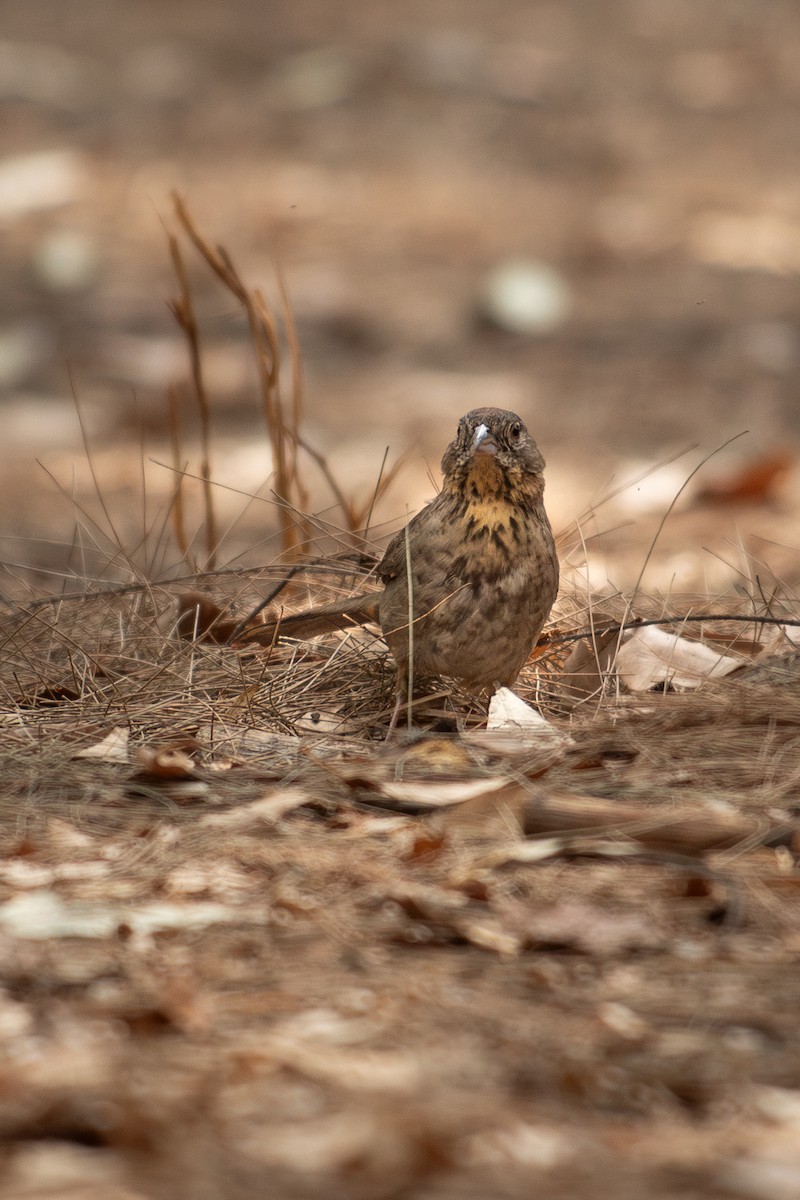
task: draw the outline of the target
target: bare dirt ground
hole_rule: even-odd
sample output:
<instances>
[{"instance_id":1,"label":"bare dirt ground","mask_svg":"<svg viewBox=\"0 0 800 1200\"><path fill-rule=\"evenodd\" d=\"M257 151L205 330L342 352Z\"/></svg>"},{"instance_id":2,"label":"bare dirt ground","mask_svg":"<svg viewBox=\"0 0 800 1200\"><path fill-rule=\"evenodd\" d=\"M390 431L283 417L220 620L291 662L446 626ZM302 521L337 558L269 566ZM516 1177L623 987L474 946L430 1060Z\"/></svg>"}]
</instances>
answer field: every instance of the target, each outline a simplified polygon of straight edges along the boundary
<instances>
[{"instance_id":1,"label":"bare dirt ground","mask_svg":"<svg viewBox=\"0 0 800 1200\"><path fill-rule=\"evenodd\" d=\"M800 1091L797 790L800 708L796 654L757 617L797 618L800 207L795 186L800 18L794 3L468 3L127 4L0 3L0 323L2 638L0 737L0 1194L4 1197L409 1197L800 1197ZM173 188L185 195L198 224L280 308L275 258L291 295L304 367L304 432L348 495L368 504L384 455L409 457L370 517L371 547L430 496L457 417L479 403L519 409L548 458L548 505L560 537L565 580L547 655L526 668L518 690L551 720L550 741L484 733L485 705L451 696L462 732L383 742L392 670L371 632L250 653L174 637L175 597L204 565L202 488L186 480L187 552L177 545L168 511L176 483L166 393L180 385L179 464L196 477L203 455L184 342L166 303L178 292L167 245ZM211 467L223 543L205 588L243 613L284 575L268 439L246 324L230 297L190 258L212 412ZM598 619L708 611L753 617L752 624L712 626L710 645L749 657L768 646L780 656L689 693L627 693L612 674L604 695L570 710L563 699L561 635L589 627L588 597ZM491 297L494 271L520 260L531 267L557 317L516 333ZM323 474L305 462L309 507L323 517L312 553L353 547ZM292 604L354 580L316 571L292 582Z\"/></svg>"}]
</instances>

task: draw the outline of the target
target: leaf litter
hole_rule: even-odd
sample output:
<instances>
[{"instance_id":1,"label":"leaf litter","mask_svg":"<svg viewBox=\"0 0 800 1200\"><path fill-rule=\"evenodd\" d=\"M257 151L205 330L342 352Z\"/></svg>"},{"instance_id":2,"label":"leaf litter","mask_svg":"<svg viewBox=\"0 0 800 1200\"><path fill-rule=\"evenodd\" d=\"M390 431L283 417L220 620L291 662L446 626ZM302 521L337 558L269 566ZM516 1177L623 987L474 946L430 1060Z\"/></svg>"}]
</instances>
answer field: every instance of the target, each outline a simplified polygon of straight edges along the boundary
<instances>
[{"instance_id":1,"label":"leaf litter","mask_svg":"<svg viewBox=\"0 0 800 1200\"><path fill-rule=\"evenodd\" d=\"M370 553L252 569L215 570L210 538L206 568L176 582L82 585L75 598L31 598L0 619L4 803L0 812L0 1043L0 1130L31 1178L35 1149L49 1147L41 1170L67 1175L87 1146L106 1189L158 1198L263 1194L427 1197L550 1194L653 1194L707 1195L721 1177L713 1162L731 1161L724 1183L753 1195L768 1121L791 1124L800 1082L798 1007L800 672L788 637L768 632L796 619L793 598L732 599L722 610L707 598L669 598L680 632L666 624L663 599L563 593L553 627L512 692L487 705L445 680L420 713L418 730L384 744L394 674L378 635L368 630L247 650L230 645L242 618L273 592L290 605L354 589L369 573ZM294 435L283 438L284 513L303 499ZM264 404L272 435L286 435L274 370L264 359ZM268 351L276 334L262 303L239 292ZM237 289L242 284L223 252L212 251L211 267ZM353 503L346 527L351 552L362 507ZM284 521L288 549L297 550L298 529ZM185 290L181 321L194 333ZM311 536L314 519L302 514L300 533Z\"/></svg>"}]
</instances>

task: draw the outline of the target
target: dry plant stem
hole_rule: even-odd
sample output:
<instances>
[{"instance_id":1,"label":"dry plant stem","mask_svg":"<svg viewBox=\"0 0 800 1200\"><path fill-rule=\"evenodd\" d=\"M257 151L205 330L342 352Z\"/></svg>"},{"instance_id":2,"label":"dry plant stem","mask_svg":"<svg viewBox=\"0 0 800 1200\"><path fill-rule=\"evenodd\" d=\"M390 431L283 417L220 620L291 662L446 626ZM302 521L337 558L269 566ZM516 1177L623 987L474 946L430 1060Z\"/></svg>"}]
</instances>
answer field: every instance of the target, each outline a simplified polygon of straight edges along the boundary
<instances>
[{"instance_id":1,"label":"dry plant stem","mask_svg":"<svg viewBox=\"0 0 800 1200\"><path fill-rule=\"evenodd\" d=\"M254 347L266 422L272 447L277 497L286 503L278 508L284 553L290 553L295 549L298 539L296 524L286 505L291 501L292 487L297 493L299 486L295 460L289 461L286 444L286 426L281 405L279 381L280 363L280 348L276 322L261 293L250 291L245 285L224 248L211 246L199 233L183 200L176 192L172 195L176 217L195 248L211 269L244 309ZM298 414L302 407L296 396L293 409Z\"/></svg>"},{"instance_id":2,"label":"dry plant stem","mask_svg":"<svg viewBox=\"0 0 800 1200\"><path fill-rule=\"evenodd\" d=\"M289 350L292 372L292 413L290 427L296 440L293 450L292 470L297 484L299 505L304 511L309 505L309 495L303 484L297 468L297 450L299 442L299 431L302 425L303 407L303 384L302 361L296 324L283 273L278 262L273 259L273 266L279 287L286 339Z\"/></svg>"},{"instance_id":3,"label":"dry plant stem","mask_svg":"<svg viewBox=\"0 0 800 1200\"><path fill-rule=\"evenodd\" d=\"M186 464L181 465L181 427L179 391L172 385L168 390L171 448L173 461L172 465L177 479L173 500L172 513L174 535L183 559L191 568L196 566L189 561L189 544L186 532L185 511L183 500L183 481Z\"/></svg>"},{"instance_id":4,"label":"dry plant stem","mask_svg":"<svg viewBox=\"0 0 800 1200\"><path fill-rule=\"evenodd\" d=\"M411 565L411 554L409 526L407 523L405 531L405 561L407 580L408 606L408 656L406 701L407 705L407 726L410 732L412 729L412 715L411 704L413 697L414 663L414 607L413 584Z\"/></svg>"},{"instance_id":5,"label":"dry plant stem","mask_svg":"<svg viewBox=\"0 0 800 1200\"><path fill-rule=\"evenodd\" d=\"M180 297L170 302L170 308L186 337L190 357L193 386L200 416L201 428L201 450L202 458L200 472L203 482L206 536L207 568L212 570L216 561L217 537L210 466L210 407L203 377L198 328L193 306L188 278L178 242L174 235L169 235L169 246L173 264L180 288Z\"/></svg>"}]
</instances>

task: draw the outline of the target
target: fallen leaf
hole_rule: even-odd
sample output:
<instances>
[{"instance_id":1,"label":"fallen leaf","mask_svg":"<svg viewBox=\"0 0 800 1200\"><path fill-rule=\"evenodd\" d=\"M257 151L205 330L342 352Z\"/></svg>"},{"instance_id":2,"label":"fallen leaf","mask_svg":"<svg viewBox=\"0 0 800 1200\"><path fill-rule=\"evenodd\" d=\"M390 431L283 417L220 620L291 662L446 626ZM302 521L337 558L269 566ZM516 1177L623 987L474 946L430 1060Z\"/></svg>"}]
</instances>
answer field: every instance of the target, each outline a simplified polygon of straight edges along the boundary
<instances>
[{"instance_id":1,"label":"fallen leaf","mask_svg":"<svg viewBox=\"0 0 800 1200\"><path fill-rule=\"evenodd\" d=\"M564 664L559 680L566 705L571 707L590 696L596 695L602 692L604 678L612 663L619 635L616 630L610 630L601 635L577 642Z\"/></svg>"},{"instance_id":2,"label":"fallen leaf","mask_svg":"<svg viewBox=\"0 0 800 1200\"><path fill-rule=\"evenodd\" d=\"M527 906L515 906L509 913L509 917L515 910L524 932L527 945L568 947L585 953L606 956L632 950L652 950L664 944L664 937L654 926L651 917L621 909L603 909L596 905L573 900L565 900L532 913Z\"/></svg>"},{"instance_id":3,"label":"fallen leaf","mask_svg":"<svg viewBox=\"0 0 800 1200\"><path fill-rule=\"evenodd\" d=\"M115 727L108 735L99 742L75 753L72 758L82 758L119 763L127 763L129 759L128 747L129 737L129 730L124 727Z\"/></svg>"},{"instance_id":4,"label":"fallen leaf","mask_svg":"<svg viewBox=\"0 0 800 1200\"><path fill-rule=\"evenodd\" d=\"M490 732L513 732L524 736L526 741L548 743L569 744L571 739L559 731L538 712L507 687L501 687L495 692L490 701L486 729Z\"/></svg>"},{"instance_id":5,"label":"fallen leaf","mask_svg":"<svg viewBox=\"0 0 800 1200\"><path fill-rule=\"evenodd\" d=\"M237 829L261 823L273 825L288 813L311 802L313 798L308 791L298 788L280 788L248 804L231 809L225 812L206 816L199 821L199 825L223 827L230 829Z\"/></svg>"},{"instance_id":6,"label":"fallen leaf","mask_svg":"<svg viewBox=\"0 0 800 1200\"><path fill-rule=\"evenodd\" d=\"M382 898L393 901L411 923L396 927L393 932L395 939L419 941L419 931L424 932L426 942L465 941L479 948L506 956L514 956L520 952L524 939L518 930L509 927L483 902L471 899L463 890L447 889L431 885L402 883L394 886L382 894Z\"/></svg>"},{"instance_id":7,"label":"fallen leaf","mask_svg":"<svg viewBox=\"0 0 800 1200\"><path fill-rule=\"evenodd\" d=\"M206 640L222 643L228 642L238 625L220 605L207 595L197 592L186 592L177 597L178 614L176 624L176 631L181 638L188 640Z\"/></svg>"},{"instance_id":8,"label":"fallen leaf","mask_svg":"<svg viewBox=\"0 0 800 1200\"><path fill-rule=\"evenodd\" d=\"M788 473L793 464L793 455L785 450L777 450L771 453L746 462L736 471L727 477L707 484L697 492L697 503L709 503L725 505L746 502L764 502L773 499L778 484Z\"/></svg>"},{"instance_id":9,"label":"fallen leaf","mask_svg":"<svg viewBox=\"0 0 800 1200\"><path fill-rule=\"evenodd\" d=\"M106 903L84 902L67 902L51 891L42 889L12 898L0 906L0 928L19 938L39 940L60 937L105 937L114 935L122 924L133 932L147 934L164 930L202 928L209 925L227 922L262 922L267 915L249 903L242 909L215 902L180 904L157 902L129 908L111 906Z\"/></svg>"},{"instance_id":10,"label":"fallen leaf","mask_svg":"<svg viewBox=\"0 0 800 1200\"><path fill-rule=\"evenodd\" d=\"M180 749L172 747L155 747L144 746L137 748L135 754L135 760L143 773L154 778L163 779L184 779L193 777L196 772L196 764L189 755Z\"/></svg>"},{"instance_id":11,"label":"fallen leaf","mask_svg":"<svg viewBox=\"0 0 800 1200\"><path fill-rule=\"evenodd\" d=\"M684 688L697 688L708 679L722 677L739 668L744 660L719 654L701 642L693 642L654 626L637 628L617 652L615 667L623 683L632 691L647 691L659 685L667 684Z\"/></svg>"},{"instance_id":12,"label":"fallen leaf","mask_svg":"<svg viewBox=\"0 0 800 1200\"><path fill-rule=\"evenodd\" d=\"M429 783L415 781L407 782L376 781L375 787L381 802L390 806L411 806L424 809L444 808L461 804L485 795L499 791L511 782L508 778L502 777L462 781L445 781ZM360 793L360 799L369 799L368 794Z\"/></svg>"}]
</instances>

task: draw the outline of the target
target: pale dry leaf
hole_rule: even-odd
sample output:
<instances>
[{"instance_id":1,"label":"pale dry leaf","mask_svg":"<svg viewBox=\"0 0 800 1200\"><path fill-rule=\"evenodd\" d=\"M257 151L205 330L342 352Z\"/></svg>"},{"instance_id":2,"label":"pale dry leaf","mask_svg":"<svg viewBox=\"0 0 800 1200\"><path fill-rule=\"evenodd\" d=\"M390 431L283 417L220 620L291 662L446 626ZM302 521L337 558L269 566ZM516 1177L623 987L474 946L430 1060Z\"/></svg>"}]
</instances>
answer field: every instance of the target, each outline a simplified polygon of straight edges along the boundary
<instances>
[{"instance_id":1,"label":"pale dry leaf","mask_svg":"<svg viewBox=\"0 0 800 1200\"><path fill-rule=\"evenodd\" d=\"M479 870L489 870L510 864L531 865L560 855L569 844L566 838L554 837L519 841L506 846L502 846L481 857L473 866Z\"/></svg>"},{"instance_id":2,"label":"pale dry leaf","mask_svg":"<svg viewBox=\"0 0 800 1200\"><path fill-rule=\"evenodd\" d=\"M305 1042L278 1034L267 1041L262 1049L277 1063L311 1079L333 1084L351 1091L375 1091L404 1094L414 1093L420 1085L420 1064L408 1055L390 1051L352 1050L338 1050L322 1045L318 1042Z\"/></svg>"},{"instance_id":3,"label":"pale dry leaf","mask_svg":"<svg viewBox=\"0 0 800 1200\"><path fill-rule=\"evenodd\" d=\"M58 818L51 818L46 827L49 842L61 851L70 852L90 847L95 844L95 839L79 829L72 823Z\"/></svg>"},{"instance_id":4,"label":"pale dry leaf","mask_svg":"<svg viewBox=\"0 0 800 1200\"><path fill-rule=\"evenodd\" d=\"M75 753L73 758L83 758L118 763L127 763L129 759L128 747L129 739L129 730L124 727L115 727L101 741Z\"/></svg>"},{"instance_id":5,"label":"pale dry leaf","mask_svg":"<svg viewBox=\"0 0 800 1200\"><path fill-rule=\"evenodd\" d=\"M360 1179L366 1173L380 1180L404 1178L407 1173L406 1163L413 1160L414 1143L377 1114L365 1113L356 1121L351 1110L273 1125L266 1137L262 1123L241 1123L243 1127L236 1137L235 1146L250 1161L290 1171L318 1183L320 1178L351 1177L354 1163L358 1165ZM329 1195L343 1195L342 1189L330 1189Z\"/></svg>"},{"instance_id":6,"label":"pale dry leaf","mask_svg":"<svg viewBox=\"0 0 800 1200\"><path fill-rule=\"evenodd\" d=\"M497 689L490 702L486 730L487 734L512 734L527 747L558 748L565 749L574 742L570 737L559 730L531 706L524 701L508 688Z\"/></svg>"},{"instance_id":7,"label":"pale dry leaf","mask_svg":"<svg viewBox=\"0 0 800 1200\"><path fill-rule=\"evenodd\" d=\"M279 788L250 803L218 814L210 815L201 819L197 824L237 829L261 823L273 825L288 813L311 802L312 798L308 791L300 788Z\"/></svg>"},{"instance_id":8,"label":"pale dry leaf","mask_svg":"<svg viewBox=\"0 0 800 1200\"><path fill-rule=\"evenodd\" d=\"M635 630L618 652L616 658L616 669L623 683L632 691L646 691L664 683L683 688L697 688L708 679L724 677L742 665L743 659L720 654L703 643L690 641L656 627L652 626Z\"/></svg>"},{"instance_id":9,"label":"pale dry leaf","mask_svg":"<svg viewBox=\"0 0 800 1200\"><path fill-rule=\"evenodd\" d=\"M606 1001L599 1004L597 1010L597 1018L603 1026L624 1041L639 1045L650 1037L652 1033L652 1028L645 1019L628 1006L618 1001Z\"/></svg>"},{"instance_id":10,"label":"pale dry leaf","mask_svg":"<svg viewBox=\"0 0 800 1200\"><path fill-rule=\"evenodd\" d=\"M457 805L496 792L509 785L512 781L505 777L501 777L459 781L445 781L429 783L419 782L400 782L382 781L377 786L382 796L391 801L429 808L442 808Z\"/></svg>"},{"instance_id":11,"label":"pale dry leaf","mask_svg":"<svg viewBox=\"0 0 800 1200\"><path fill-rule=\"evenodd\" d=\"M618 635L614 629L601 634L577 642L565 662L560 675L560 679L564 692L562 699L571 706L588 697L602 693L605 678L615 654Z\"/></svg>"},{"instance_id":12,"label":"pale dry leaf","mask_svg":"<svg viewBox=\"0 0 800 1200\"><path fill-rule=\"evenodd\" d=\"M0 990L0 1042L11 1042L31 1032L34 1026L34 1020L33 1013L26 1005L11 998L5 990Z\"/></svg>"},{"instance_id":13,"label":"pale dry leaf","mask_svg":"<svg viewBox=\"0 0 800 1200\"><path fill-rule=\"evenodd\" d=\"M330 1046L351 1046L360 1045L372 1039L383 1027L372 1018L360 1014L356 1016L345 1015L336 1009L324 1007L313 1007L300 1010L280 1020L271 1031L277 1036L306 1043L324 1044ZM259 1046L263 1044L263 1035L258 1035Z\"/></svg>"},{"instance_id":14,"label":"pale dry leaf","mask_svg":"<svg viewBox=\"0 0 800 1200\"><path fill-rule=\"evenodd\" d=\"M539 713L519 697L509 687L500 687L493 695L490 701L486 729L490 730L517 729L551 730L551 726Z\"/></svg>"},{"instance_id":15,"label":"pale dry leaf","mask_svg":"<svg viewBox=\"0 0 800 1200\"><path fill-rule=\"evenodd\" d=\"M185 864L175 868L168 873L163 883L164 893L169 897L207 895L216 899L229 900L237 895L242 896L262 886L258 878L236 867L231 862L224 860L207 863L200 862Z\"/></svg>"},{"instance_id":16,"label":"pale dry leaf","mask_svg":"<svg viewBox=\"0 0 800 1200\"><path fill-rule=\"evenodd\" d=\"M568 946L585 953L604 956L631 950L653 950L663 945L665 939L648 916L623 910L604 910L596 905L574 900L565 900L532 913L526 906L515 906L520 929L528 945L547 945ZM516 911L510 909L507 915L510 923Z\"/></svg>"},{"instance_id":17,"label":"pale dry leaf","mask_svg":"<svg viewBox=\"0 0 800 1200\"><path fill-rule=\"evenodd\" d=\"M516 957L524 947L524 939L519 932L506 928L495 919L467 918L458 923L457 930L469 943L479 949L490 951L506 958Z\"/></svg>"},{"instance_id":18,"label":"pale dry leaf","mask_svg":"<svg viewBox=\"0 0 800 1200\"><path fill-rule=\"evenodd\" d=\"M465 1145L465 1159L470 1166L511 1163L539 1170L551 1170L577 1157L580 1150L573 1132L565 1133L562 1129L518 1122L505 1129L483 1131L468 1138Z\"/></svg>"},{"instance_id":19,"label":"pale dry leaf","mask_svg":"<svg viewBox=\"0 0 800 1200\"><path fill-rule=\"evenodd\" d=\"M0 927L17 937L38 940L60 937L78 937L97 938L111 936L123 924L136 933L147 934L164 930L200 928L226 922L262 922L267 914L248 905L244 910L213 902L202 902L181 905L161 902L142 905L137 908L113 907L105 903L67 902L51 891L42 889L18 895L0 906Z\"/></svg>"},{"instance_id":20,"label":"pale dry leaf","mask_svg":"<svg viewBox=\"0 0 800 1200\"><path fill-rule=\"evenodd\" d=\"M81 880L101 878L109 874L111 868L108 862L96 860L69 862L48 866L22 859L13 859L6 862L0 862L0 879L11 886L22 889L33 889L47 886L57 880Z\"/></svg>"},{"instance_id":21,"label":"pale dry leaf","mask_svg":"<svg viewBox=\"0 0 800 1200\"><path fill-rule=\"evenodd\" d=\"M17 1143L3 1177L5 1196L17 1200L83 1200L145 1200L143 1191L127 1186L124 1180L124 1170L120 1157L112 1150L74 1144L57 1136L52 1140Z\"/></svg>"},{"instance_id":22,"label":"pale dry leaf","mask_svg":"<svg viewBox=\"0 0 800 1200\"><path fill-rule=\"evenodd\" d=\"M491 951L505 957L515 956L521 951L525 940L524 933L514 928L509 928L483 903L476 903L463 892L431 885L406 883L394 886L385 894L414 922L419 922L440 934L444 931L453 938L466 941L480 949Z\"/></svg>"}]
</instances>

